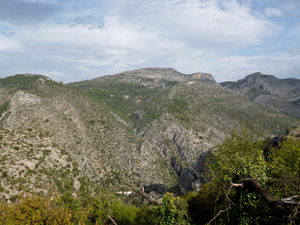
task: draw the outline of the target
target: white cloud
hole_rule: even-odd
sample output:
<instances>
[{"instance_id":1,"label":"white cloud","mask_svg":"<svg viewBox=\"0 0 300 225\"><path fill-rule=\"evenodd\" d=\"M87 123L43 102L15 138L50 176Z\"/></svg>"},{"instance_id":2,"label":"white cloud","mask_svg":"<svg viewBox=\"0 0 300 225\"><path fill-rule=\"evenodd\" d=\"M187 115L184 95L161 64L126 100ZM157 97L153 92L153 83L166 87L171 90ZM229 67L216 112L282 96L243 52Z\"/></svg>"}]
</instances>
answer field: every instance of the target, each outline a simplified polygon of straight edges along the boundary
<instances>
[{"instance_id":1,"label":"white cloud","mask_svg":"<svg viewBox=\"0 0 300 225\"><path fill-rule=\"evenodd\" d=\"M204 72L209 72L221 80L224 75L233 78L234 74L240 75L242 71L254 72L259 69L270 68L277 59L272 58L270 53L257 52L265 45L272 46L267 42L274 37L278 38L280 42L274 41L274 46L279 42L284 47L281 32L284 28L284 23L280 24L272 20L273 16L284 16L285 11L277 6L261 4L260 10L255 9L253 1L223 0L172 0L158 1L127 0L75 1L58 3L54 0L29 0L31 4L46 11L49 6L49 14L45 18L40 15L44 22L40 23L36 22L34 26L20 22L24 18L33 23L35 17L31 17L28 13L16 18L6 17L6 23L15 24L10 26L10 34L0 35L0 57L8 61L12 59L19 62L19 71L24 67L24 72L43 71L56 78L63 76L57 80L72 81L120 72L124 70L135 69L142 67L173 67L183 73ZM0 66L6 69L6 74L11 75L16 70L8 68L9 63L4 66L0 60ZM295 31L284 30L285 36L289 35L289 40L297 36ZM286 57L279 62L284 62L289 66L294 59ZM271 59L264 67L259 61L265 58ZM10 52L10 56L1 55L1 49ZM18 50L23 53L14 55L13 51ZM250 53L246 56L239 52L247 52L247 48ZM0 34L4 32L0 26ZM281 52L286 51L282 46ZM19 1L13 0L14 4Z\"/></svg>"},{"instance_id":2,"label":"white cloud","mask_svg":"<svg viewBox=\"0 0 300 225\"><path fill-rule=\"evenodd\" d=\"M272 56L268 55L261 55L249 57L241 56L237 56L223 57L209 63L212 63L211 68L216 68L211 72L213 72L215 79L219 82L227 81L230 80L234 81L252 73L256 72L260 72L264 74L274 75L280 78L288 78L292 77L300 79L300 65L299 63L300 59L300 55L296 55L294 56L286 54L279 53Z\"/></svg>"},{"instance_id":3,"label":"white cloud","mask_svg":"<svg viewBox=\"0 0 300 225\"><path fill-rule=\"evenodd\" d=\"M53 78L51 79L54 79L56 81L60 81L60 78L64 76L66 74L59 71L53 70L36 70L37 75L38 74L42 74L40 75L48 74L46 75Z\"/></svg>"},{"instance_id":4,"label":"white cloud","mask_svg":"<svg viewBox=\"0 0 300 225\"><path fill-rule=\"evenodd\" d=\"M131 10L132 15L107 15L104 19L104 24L102 29L88 29L89 25L84 26L80 25L69 27L66 25L54 25L41 28L36 33L32 34L32 38L39 37L40 40L52 42L59 42L83 46L89 46L92 44L96 47L101 46L111 48L124 48L138 51L141 49L146 52L152 49L169 49L179 44L189 47L208 49L211 51L229 51L255 44L262 43L264 38L271 37L279 32L283 28L270 21L255 18L251 13L251 9L246 5L242 5L236 1L231 0L224 3L216 1L206 1L196 4L192 1L182 2L175 1L171 2L148 2L138 5ZM153 10L149 12L152 7L156 10L154 15Z\"/></svg>"},{"instance_id":5,"label":"white cloud","mask_svg":"<svg viewBox=\"0 0 300 225\"><path fill-rule=\"evenodd\" d=\"M251 8L249 4L242 4L236 0L222 1L214 0L216 1L152 1L137 5L131 12L130 22L135 22L143 24L143 29L155 30L160 33L162 37L184 41L191 46L211 49L215 46L219 50L231 50L253 44L261 43L265 37L270 37L279 32L283 28L270 21L256 18L252 13ZM125 19L123 14L123 17L119 19Z\"/></svg>"},{"instance_id":6,"label":"white cloud","mask_svg":"<svg viewBox=\"0 0 300 225\"><path fill-rule=\"evenodd\" d=\"M0 51L14 52L18 52L22 50L23 48L22 49L22 44L19 42L14 40L10 40L6 37L1 37L0 35Z\"/></svg>"},{"instance_id":7,"label":"white cloud","mask_svg":"<svg viewBox=\"0 0 300 225\"><path fill-rule=\"evenodd\" d=\"M268 7L265 9L265 15L268 16L283 16L283 13L280 9Z\"/></svg>"},{"instance_id":8,"label":"white cloud","mask_svg":"<svg viewBox=\"0 0 300 225\"><path fill-rule=\"evenodd\" d=\"M113 61L108 59L104 60L100 60L93 57L91 58L87 58L80 60L76 61L83 66L111 66L113 63Z\"/></svg>"}]
</instances>

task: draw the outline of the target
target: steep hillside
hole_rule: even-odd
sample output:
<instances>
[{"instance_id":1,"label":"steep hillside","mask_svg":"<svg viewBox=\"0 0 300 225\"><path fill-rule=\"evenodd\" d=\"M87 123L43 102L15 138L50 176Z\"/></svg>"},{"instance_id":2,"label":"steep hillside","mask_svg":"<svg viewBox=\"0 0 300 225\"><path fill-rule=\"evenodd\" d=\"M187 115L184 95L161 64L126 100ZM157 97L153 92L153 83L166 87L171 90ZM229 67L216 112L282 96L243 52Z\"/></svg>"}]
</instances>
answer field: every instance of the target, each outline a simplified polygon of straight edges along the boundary
<instances>
[{"instance_id":1,"label":"steep hillside","mask_svg":"<svg viewBox=\"0 0 300 225\"><path fill-rule=\"evenodd\" d=\"M61 192L70 191L74 193L78 191L93 194L100 188L107 188L115 191L136 189L143 185L162 184L169 188L177 185L184 192L200 187L202 180L199 174L205 166L204 160L209 149L222 142L232 129L244 126L249 126L273 132L284 132L287 128L300 125L299 120L261 106L245 98L223 89L208 75L203 76L183 75L171 69L154 68L128 72L65 85L56 82L44 76L24 74L0 79L0 135L1 162L0 166L1 180L0 195L8 199L24 189L38 192L53 189Z\"/></svg>"},{"instance_id":2,"label":"steep hillside","mask_svg":"<svg viewBox=\"0 0 300 225\"><path fill-rule=\"evenodd\" d=\"M273 76L269 75L264 75L260 73L255 73L245 77L244 79L239 80L236 82L225 82L221 84L225 88L232 91L232 92L246 97L260 104L295 117L300 119L300 80L291 78L289 79L279 79Z\"/></svg>"},{"instance_id":3,"label":"steep hillside","mask_svg":"<svg viewBox=\"0 0 300 225\"><path fill-rule=\"evenodd\" d=\"M1 99L3 108L0 120L2 133L1 150L2 163L0 169L5 175L1 181L1 185L4 189L3 193L7 196L12 195L12 188L24 174L30 174L27 180L34 184L37 177L46 178L53 184L55 189L75 191L76 185L84 189L83 183L86 185L91 182L95 184L92 191L97 187L105 187L120 190L124 188L136 188L143 183L164 183L169 186L176 184L176 177L171 168L164 164L162 158L151 146L144 146L145 151L144 155L139 152L140 143L144 142L143 138L132 132L127 124L116 115L94 100L80 92L50 80L42 76L29 76L19 75L1 80ZM66 155L69 166L64 162L62 155ZM66 181L67 177L63 173L70 173L70 180ZM12 161L17 165L22 165L12 169ZM30 83L22 87L22 82L26 82ZM51 171L48 177L45 171ZM10 187L11 179L15 180ZM29 173L33 169L36 174ZM16 154L10 155L13 150ZM152 157L146 157L148 153ZM43 155L44 150L48 153ZM26 168L27 164L32 166ZM35 88L26 88L30 86Z\"/></svg>"}]
</instances>

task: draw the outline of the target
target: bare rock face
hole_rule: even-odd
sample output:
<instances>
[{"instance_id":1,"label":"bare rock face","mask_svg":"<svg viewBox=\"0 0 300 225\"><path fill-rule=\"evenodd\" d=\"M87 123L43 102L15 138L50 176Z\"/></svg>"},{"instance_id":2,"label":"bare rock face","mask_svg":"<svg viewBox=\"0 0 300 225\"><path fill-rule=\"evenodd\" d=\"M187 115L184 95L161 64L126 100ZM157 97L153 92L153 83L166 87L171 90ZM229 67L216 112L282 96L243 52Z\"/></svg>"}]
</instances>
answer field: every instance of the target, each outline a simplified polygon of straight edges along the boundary
<instances>
[{"instance_id":1,"label":"bare rock face","mask_svg":"<svg viewBox=\"0 0 300 225\"><path fill-rule=\"evenodd\" d=\"M198 157L197 161L192 164L188 167L185 168L180 171L179 176L179 186L181 189L183 193L187 193L190 191L199 191L201 186L209 181L209 178L205 178L205 175L207 175L208 171L206 164L210 153L209 151L203 153Z\"/></svg>"},{"instance_id":2,"label":"bare rock face","mask_svg":"<svg viewBox=\"0 0 300 225\"><path fill-rule=\"evenodd\" d=\"M152 146L156 147L160 150L160 154L164 157L170 159L177 159L177 163L184 167L193 163L198 156L209 149L213 146L206 138L207 134L185 129L184 127L177 123L169 122L173 118L169 115L164 115L163 119L155 121L150 125L152 126L142 130L138 134L149 140ZM155 133L155 130L160 131Z\"/></svg>"},{"instance_id":3,"label":"bare rock face","mask_svg":"<svg viewBox=\"0 0 300 225\"><path fill-rule=\"evenodd\" d=\"M191 76L196 80L209 80L213 82L216 82L212 75L207 73L196 73L189 75Z\"/></svg>"},{"instance_id":4,"label":"bare rock face","mask_svg":"<svg viewBox=\"0 0 300 225\"><path fill-rule=\"evenodd\" d=\"M26 105L35 105L40 103L41 102L41 98L36 95L34 95L29 93L25 93L25 92L20 90L19 92L18 90L12 98L11 101L11 107L14 108L18 108L19 106Z\"/></svg>"}]
</instances>

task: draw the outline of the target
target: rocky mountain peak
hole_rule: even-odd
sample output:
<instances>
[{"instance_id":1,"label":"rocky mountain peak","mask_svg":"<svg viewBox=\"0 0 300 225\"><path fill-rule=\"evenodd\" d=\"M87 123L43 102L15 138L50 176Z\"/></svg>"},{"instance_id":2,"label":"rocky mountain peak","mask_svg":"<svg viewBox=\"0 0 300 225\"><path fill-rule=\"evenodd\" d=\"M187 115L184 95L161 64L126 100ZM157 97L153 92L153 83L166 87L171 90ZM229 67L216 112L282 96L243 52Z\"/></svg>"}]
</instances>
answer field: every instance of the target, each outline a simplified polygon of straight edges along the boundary
<instances>
[{"instance_id":1,"label":"rocky mountain peak","mask_svg":"<svg viewBox=\"0 0 300 225\"><path fill-rule=\"evenodd\" d=\"M251 86L264 83L273 82L279 79L274 76L270 75L266 75L259 72L258 72L248 75L244 78L237 81L237 83L244 83Z\"/></svg>"},{"instance_id":2,"label":"rocky mountain peak","mask_svg":"<svg viewBox=\"0 0 300 225\"><path fill-rule=\"evenodd\" d=\"M258 72L249 75L244 78L245 79L240 80L240 82L244 82L248 86L257 90L261 90L267 94L272 94L281 96L284 95L292 89L291 85L284 81L279 79L272 75L266 75Z\"/></svg>"}]
</instances>

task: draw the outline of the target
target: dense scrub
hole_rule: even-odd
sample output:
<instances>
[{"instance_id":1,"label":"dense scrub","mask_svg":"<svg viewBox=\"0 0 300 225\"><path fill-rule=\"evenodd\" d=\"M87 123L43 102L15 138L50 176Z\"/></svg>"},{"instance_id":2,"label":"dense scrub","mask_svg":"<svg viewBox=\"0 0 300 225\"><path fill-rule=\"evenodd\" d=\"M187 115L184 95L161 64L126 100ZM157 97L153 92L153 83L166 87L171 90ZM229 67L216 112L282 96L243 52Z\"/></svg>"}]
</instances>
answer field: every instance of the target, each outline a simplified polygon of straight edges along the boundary
<instances>
[{"instance_id":1,"label":"dense scrub","mask_svg":"<svg viewBox=\"0 0 300 225\"><path fill-rule=\"evenodd\" d=\"M0 224L75 224L107 224L113 221L119 225L148 224L163 224L167 225L176 224L189 224L186 212L180 202L180 198L168 193L162 198L162 203L156 206L150 206L144 205L140 208L126 203L109 192L105 191L99 195L94 197L75 197L69 192L59 196L49 196L27 195L19 198L12 205L4 202L0 203Z\"/></svg>"},{"instance_id":2,"label":"dense scrub","mask_svg":"<svg viewBox=\"0 0 300 225\"><path fill-rule=\"evenodd\" d=\"M109 220L108 215L110 215L120 224L134 224L134 222L138 208L134 206L128 205L123 202L114 195L108 192L103 192L99 195L95 197L75 197L69 192L68 192L60 196L48 196L28 195L21 197L13 204L1 203L0 208L0 224L105 224Z\"/></svg>"}]
</instances>

